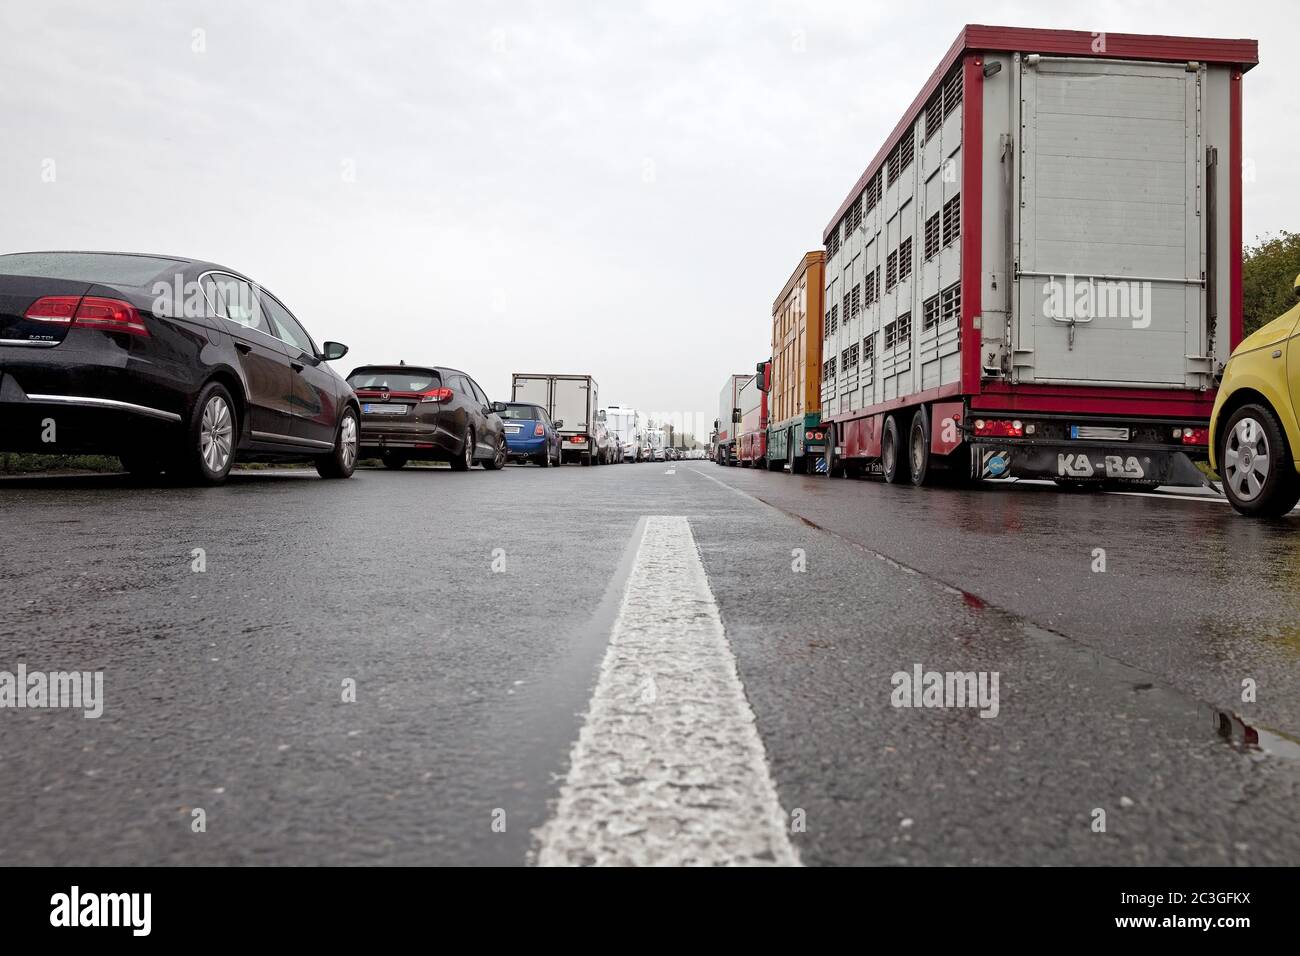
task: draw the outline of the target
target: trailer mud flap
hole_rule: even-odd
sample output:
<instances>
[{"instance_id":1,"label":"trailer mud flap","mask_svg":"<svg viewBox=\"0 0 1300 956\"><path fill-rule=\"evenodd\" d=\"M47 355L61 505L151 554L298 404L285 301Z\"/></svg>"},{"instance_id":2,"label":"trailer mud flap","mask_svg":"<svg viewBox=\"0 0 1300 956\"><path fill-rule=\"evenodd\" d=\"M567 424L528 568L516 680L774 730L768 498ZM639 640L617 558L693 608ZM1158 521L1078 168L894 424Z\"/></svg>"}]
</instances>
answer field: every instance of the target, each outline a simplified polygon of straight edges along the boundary
<instances>
[{"instance_id":1,"label":"trailer mud flap","mask_svg":"<svg viewBox=\"0 0 1300 956\"><path fill-rule=\"evenodd\" d=\"M1080 482L1124 481L1166 485L1204 485L1205 477L1185 453L1171 449L1120 447L1111 448L1045 444L975 444L972 448L972 477L988 479L1030 478Z\"/></svg>"}]
</instances>

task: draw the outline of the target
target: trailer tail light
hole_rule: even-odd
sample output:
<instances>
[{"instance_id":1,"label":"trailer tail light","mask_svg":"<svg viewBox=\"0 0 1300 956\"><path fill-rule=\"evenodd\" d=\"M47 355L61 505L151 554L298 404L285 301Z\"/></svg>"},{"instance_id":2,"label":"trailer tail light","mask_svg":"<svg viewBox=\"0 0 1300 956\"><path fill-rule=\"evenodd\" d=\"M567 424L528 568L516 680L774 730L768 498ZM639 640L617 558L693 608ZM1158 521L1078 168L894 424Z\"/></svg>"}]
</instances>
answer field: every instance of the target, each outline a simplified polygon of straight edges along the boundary
<instances>
[{"instance_id":1,"label":"trailer tail light","mask_svg":"<svg viewBox=\"0 0 1300 956\"><path fill-rule=\"evenodd\" d=\"M137 309L129 303L118 299L93 296L48 296L38 300L27 309L24 317L30 320L60 324L147 337L149 333Z\"/></svg>"},{"instance_id":2,"label":"trailer tail light","mask_svg":"<svg viewBox=\"0 0 1300 956\"><path fill-rule=\"evenodd\" d=\"M453 389L445 388L438 388L419 393L421 403L436 402L440 403L450 401L454 395Z\"/></svg>"},{"instance_id":3,"label":"trailer tail light","mask_svg":"<svg viewBox=\"0 0 1300 956\"><path fill-rule=\"evenodd\" d=\"M586 441L586 436L579 435L575 435L568 440L572 443L582 443Z\"/></svg>"},{"instance_id":4,"label":"trailer tail light","mask_svg":"<svg viewBox=\"0 0 1300 956\"><path fill-rule=\"evenodd\" d=\"M545 433L545 429L542 423L538 422L535 426L533 435L537 437L542 437Z\"/></svg>"},{"instance_id":5,"label":"trailer tail light","mask_svg":"<svg viewBox=\"0 0 1300 956\"><path fill-rule=\"evenodd\" d=\"M1185 428L1183 429L1174 429L1175 437L1181 437L1183 445L1208 445L1208 428ZM1181 436L1178 434L1181 430Z\"/></svg>"},{"instance_id":6,"label":"trailer tail light","mask_svg":"<svg viewBox=\"0 0 1300 956\"><path fill-rule=\"evenodd\" d=\"M811 441L822 441L825 437L825 433L818 431L807 431L805 435L805 439Z\"/></svg>"},{"instance_id":7,"label":"trailer tail light","mask_svg":"<svg viewBox=\"0 0 1300 956\"><path fill-rule=\"evenodd\" d=\"M986 437L1022 437L1024 433L1023 423L1019 420L998 420L976 419L974 423L974 431L977 436Z\"/></svg>"}]
</instances>

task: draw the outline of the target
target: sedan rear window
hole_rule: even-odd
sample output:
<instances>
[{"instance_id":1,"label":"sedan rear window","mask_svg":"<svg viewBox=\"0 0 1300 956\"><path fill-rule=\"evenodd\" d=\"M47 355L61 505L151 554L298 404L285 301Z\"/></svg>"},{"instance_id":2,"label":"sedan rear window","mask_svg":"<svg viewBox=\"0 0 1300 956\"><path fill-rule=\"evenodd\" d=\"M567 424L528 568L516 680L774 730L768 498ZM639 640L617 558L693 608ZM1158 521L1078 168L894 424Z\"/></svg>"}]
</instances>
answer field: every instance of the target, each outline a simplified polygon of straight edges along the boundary
<instances>
[{"instance_id":1,"label":"sedan rear window","mask_svg":"<svg viewBox=\"0 0 1300 956\"><path fill-rule=\"evenodd\" d=\"M503 420L534 421L543 420L540 408L532 405L508 404L505 411L498 414Z\"/></svg>"},{"instance_id":2,"label":"sedan rear window","mask_svg":"<svg viewBox=\"0 0 1300 956\"><path fill-rule=\"evenodd\" d=\"M141 286L167 271L178 271L189 263L183 260L126 254L67 252L47 252L43 253L19 253L0 255L0 274L17 276L73 280L116 285Z\"/></svg>"},{"instance_id":3,"label":"sedan rear window","mask_svg":"<svg viewBox=\"0 0 1300 956\"><path fill-rule=\"evenodd\" d=\"M397 369L364 369L353 372L346 381L354 389L368 389L387 388L392 391L405 391L418 392L441 386L440 379L437 373L429 370L401 368Z\"/></svg>"}]
</instances>

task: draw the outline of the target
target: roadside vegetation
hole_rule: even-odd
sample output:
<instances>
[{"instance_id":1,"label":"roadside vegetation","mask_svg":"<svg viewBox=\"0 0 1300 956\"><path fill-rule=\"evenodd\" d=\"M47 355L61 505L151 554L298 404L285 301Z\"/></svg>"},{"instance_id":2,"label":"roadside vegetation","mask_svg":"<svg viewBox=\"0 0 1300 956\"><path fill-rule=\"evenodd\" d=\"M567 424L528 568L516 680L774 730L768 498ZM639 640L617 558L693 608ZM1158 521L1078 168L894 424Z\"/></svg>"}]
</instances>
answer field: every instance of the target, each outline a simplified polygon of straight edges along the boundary
<instances>
[{"instance_id":1,"label":"roadside vegetation","mask_svg":"<svg viewBox=\"0 0 1300 956\"><path fill-rule=\"evenodd\" d=\"M1294 279L1300 274L1300 234L1283 231L1276 236L1267 235L1257 238L1255 244L1246 246L1243 251L1243 272L1242 285L1244 334L1248 335L1292 308L1296 302L1293 290Z\"/></svg>"}]
</instances>

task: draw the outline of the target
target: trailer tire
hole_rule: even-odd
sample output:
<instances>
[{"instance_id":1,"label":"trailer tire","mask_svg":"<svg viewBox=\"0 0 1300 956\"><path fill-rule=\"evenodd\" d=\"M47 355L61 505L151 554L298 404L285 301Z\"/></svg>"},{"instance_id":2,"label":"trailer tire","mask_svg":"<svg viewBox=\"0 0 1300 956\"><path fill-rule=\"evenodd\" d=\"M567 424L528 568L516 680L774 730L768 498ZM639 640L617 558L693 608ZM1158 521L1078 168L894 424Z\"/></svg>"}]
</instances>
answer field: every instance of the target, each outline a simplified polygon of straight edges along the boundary
<instances>
[{"instance_id":1,"label":"trailer tire","mask_svg":"<svg viewBox=\"0 0 1300 956\"><path fill-rule=\"evenodd\" d=\"M884 479L887 483L895 484L909 482L908 456L902 453L903 443L896 415L886 415L881 442L881 466Z\"/></svg>"},{"instance_id":2,"label":"trailer tire","mask_svg":"<svg viewBox=\"0 0 1300 956\"><path fill-rule=\"evenodd\" d=\"M926 407L921 405L913 416L909 431L908 452L908 464L911 483L915 486L922 486L928 484L932 478L929 418Z\"/></svg>"},{"instance_id":3,"label":"trailer tire","mask_svg":"<svg viewBox=\"0 0 1300 956\"><path fill-rule=\"evenodd\" d=\"M824 455L826 462L826 478L846 477L845 465L836 461L835 450L837 443L837 438L834 425L830 425L825 432L825 448Z\"/></svg>"}]
</instances>

